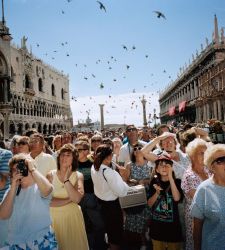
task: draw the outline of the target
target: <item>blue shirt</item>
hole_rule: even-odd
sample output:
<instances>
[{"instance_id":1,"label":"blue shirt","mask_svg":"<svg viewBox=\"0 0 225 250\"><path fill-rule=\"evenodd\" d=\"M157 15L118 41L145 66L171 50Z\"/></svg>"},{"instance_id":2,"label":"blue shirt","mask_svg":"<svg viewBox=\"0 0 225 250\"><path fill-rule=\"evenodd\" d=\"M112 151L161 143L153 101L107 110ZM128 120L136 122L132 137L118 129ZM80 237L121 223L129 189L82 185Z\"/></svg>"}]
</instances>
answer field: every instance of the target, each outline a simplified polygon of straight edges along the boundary
<instances>
[{"instance_id":1,"label":"blue shirt","mask_svg":"<svg viewBox=\"0 0 225 250\"><path fill-rule=\"evenodd\" d=\"M225 250L225 187L219 186L213 183L212 177L205 181L201 183L197 189L192 202L191 209L191 213L192 217L194 217L204 221L203 223L202 236L202 243L201 250Z\"/></svg>"},{"instance_id":2,"label":"blue shirt","mask_svg":"<svg viewBox=\"0 0 225 250\"><path fill-rule=\"evenodd\" d=\"M12 154L11 151L0 148L0 173L7 174L9 173L9 168L8 163L11 158L12 158ZM6 184L4 188L0 190L0 203L2 199L5 193L5 192L8 188L10 184L10 178L8 177Z\"/></svg>"},{"instance_id":3,"label":"blue shirt","mask_svg":"<svg viewBox=\"0 0 225 250\"><path fill-rule=\"evenodd\" d=\"M45 198L42 197L37 185L35 184L24 189L22 188L18 196L15 197L13 210L12 214L10 218L6 220L0 220L0 234L5 234L6 238L5 237L4 241L10 244L19 244L32 241L37 240L47 234L50 229L51 222L49 208L49 204L51 200L51 195ZM3 227L5 227L2 233Z\"/></svg>"}]
</instances>

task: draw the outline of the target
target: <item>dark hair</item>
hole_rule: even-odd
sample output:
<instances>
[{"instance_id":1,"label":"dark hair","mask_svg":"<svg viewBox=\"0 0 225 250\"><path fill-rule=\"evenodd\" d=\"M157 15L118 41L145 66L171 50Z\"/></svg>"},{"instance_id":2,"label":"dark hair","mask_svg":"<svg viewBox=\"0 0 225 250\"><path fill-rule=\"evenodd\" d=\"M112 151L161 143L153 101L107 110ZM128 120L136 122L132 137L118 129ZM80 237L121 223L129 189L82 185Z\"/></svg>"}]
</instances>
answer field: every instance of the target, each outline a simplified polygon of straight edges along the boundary
<instances>
[{"instance_id":1,"label":"dark hair","mask_svg":"<svg viewBox=\"0 0 225 250\"><path fill-rule=\"evenodd\" d=\"M166 124L160 124L162 125L158 126L156 132L157 136L161 135L162 133L161 134L161 129L166 128L168 128L168 131L170 131L169 126Z\"/></svg>"},{"instance_id":2,"label":"dark hair","mask_svg":"<svg viewBox=\"0 0 225 250\"><path fill-rule=\"evenodd\" d=\"M97 170L98 171L104 159L106 158L113 153L112 148L109 146L105 144L104 144L97 146L96 153L94 159L94 166L95 170Z\"/></svg>"},{"instance_id":3,"label":"dark hair","mask_svg":"<svg viewBox=\"0 0 225 250\"><path fill-rule=\"evenodd\" d=\"M163 161L170 164L172 168L173 166L173 162L171 165L171 162L165 159L161 159L163 160L159 160L155 161L155 166L152 172L151 180L156 177L153 176L157 175L157 177L160 181L161 180L161 176L156 170L158 167L160 162L164 162ZM174 171L173 170L172 174L174 181L176 178Z\"/></svg>"},{"instance_id":4,"label":"dark hair","mask_svg":"<svg viewBox=\"0 0 225 250\"><path fill-rule=\"evenodd\" d=\"M134 149L131 155L131 162L134 163L135 163L136 159L134 152ZM139 147L143 148L143 145L141 144L136 144L132 147L135 148Z\"/></svg>"},{"instance_id":5,"label":"dark hair","mask_svg":"<svg viewBox=\"0 0 225 250\"><path fill-rule=\"evenodd\" d=\"M69 143L64 145L63 145L58 152L57 161L57 169L60 170L60 155L65 152L71 152L73 157L72 166L72 171L76 171L78 167L78 152L74 146L73 144Z\"/></svg>"},{"instance_id":6,"label":"dark hair","mask_svg":"<svg viewBox=\"0 0 225 250\"><path fill-rule=\"evenodd\" d=\"M104 137L106 138L103 138L102 143L110 146L112 149L113 150L114 145L112 140L108 137Z\"/></svg>"},{"instance_id":7,"label":"dark hair","mask_svg":"<svg viewBox=\"0 0 225 250\"><path fill-rule=\"evenodd\" d=\"M30 137L31 135L37 133L38 132L37 129L33 128L32 128L28 130L24 133L24 136Z\"/></svg>"}]
</instances>

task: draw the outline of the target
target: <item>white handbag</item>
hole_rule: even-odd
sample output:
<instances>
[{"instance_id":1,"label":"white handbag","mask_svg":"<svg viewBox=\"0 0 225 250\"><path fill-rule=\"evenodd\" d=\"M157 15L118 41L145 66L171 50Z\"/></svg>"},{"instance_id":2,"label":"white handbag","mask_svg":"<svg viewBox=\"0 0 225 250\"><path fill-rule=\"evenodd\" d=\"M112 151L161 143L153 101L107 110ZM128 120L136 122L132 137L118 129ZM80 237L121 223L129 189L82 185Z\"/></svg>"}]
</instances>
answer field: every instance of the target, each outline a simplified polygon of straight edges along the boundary
<instances>
[{"instance_id":1,"label":"white handbag","mask_svg":"<svg viewBox=\"0 0 225 250\"><path fill-rule=\"evenodd\" d=\"M143 185L135 185L137 186L132 186L128 191L126 196L122 197L119 197L119 200L121 208L126 208L138 206L147 204L147 198L145 188Z\"/></svg>"}]
</instances>

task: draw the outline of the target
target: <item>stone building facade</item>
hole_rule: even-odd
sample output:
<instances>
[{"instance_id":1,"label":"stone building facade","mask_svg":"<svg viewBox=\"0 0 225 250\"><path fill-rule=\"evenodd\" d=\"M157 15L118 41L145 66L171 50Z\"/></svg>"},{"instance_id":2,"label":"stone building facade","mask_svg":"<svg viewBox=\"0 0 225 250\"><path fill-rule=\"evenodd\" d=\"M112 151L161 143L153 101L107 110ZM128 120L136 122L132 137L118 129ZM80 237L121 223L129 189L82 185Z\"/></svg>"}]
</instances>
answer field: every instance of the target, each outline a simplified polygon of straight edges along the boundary
<instances>
[{"instance_id":1,"label":"stone building facade","mask_svg":"<svg viewBox=\"0 0 225 250\"><path fill-rule=\"evenodd\" d=\"M185 65L186 66L179 70L181 71L177 79L172 84L168 86L164 92L160 94L159 100L160 108L160 118L162 123L168 123L174 121L180 122L183 121L195 123L205 122L210 119L214 119L222 121L225 121L225 45L224 28L221 28L220 33L218 29L217 17L215 15L214 20L214 30L212 40L210 43L206 38L206 46L201 45L201 52L196 51L196 55L192 55L192 61L189 66Z\"/></svg>"},{"instance_id":2,"label":"stone building facade","mask_svg":"<svg viewBox=\"0 0 225 250\"><path fill-rule=\"evenodd\" d=\"M23 132L30 128L35 128L44 134L50 134L59 129L71 129L73 125L72 119L72 115L70 107L69 84L69 78L61 72L46 64L34 56L31 51L28 51L25 37L22 38L20 47L10 44L11 38L8 29L3 22L0 22L0 129L5 138L7 138L16 134L23 134ZM7 36L3 34L7 32Z\"/></svg>"}]
</instances>

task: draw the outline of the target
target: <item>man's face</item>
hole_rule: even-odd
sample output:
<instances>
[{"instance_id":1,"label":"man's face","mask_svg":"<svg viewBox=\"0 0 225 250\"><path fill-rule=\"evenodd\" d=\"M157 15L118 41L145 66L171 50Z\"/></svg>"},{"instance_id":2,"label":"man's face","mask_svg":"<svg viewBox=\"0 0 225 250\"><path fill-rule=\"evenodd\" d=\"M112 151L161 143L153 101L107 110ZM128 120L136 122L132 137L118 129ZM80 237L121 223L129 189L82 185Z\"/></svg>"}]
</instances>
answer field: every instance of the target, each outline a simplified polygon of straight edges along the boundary
<instances>
[{"instance_id":1,"label":"man's face","mask_svg":"<svg viewBox=\"0 0 225 250\"><path fill-rule=\"evenodd\" d=\"M34 152L38 152L38 153L43 151L44 145L44 143L40 137L31 137L29 142L29 146L31 153Z\"/></svg>"},{"instance_id":2,"label":"man's face","mask_svg":"<svg viewBox=\"0 0 225 250\"><path fill-rule=\"evenodd\" d=\"M133 127L129 127L126 131L126 132L128 139L132 144L138 140L138 133L137 128Z\"/></svg>"}]
</instances>

